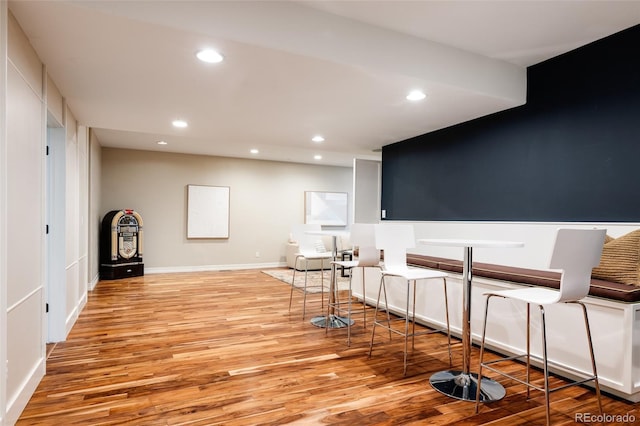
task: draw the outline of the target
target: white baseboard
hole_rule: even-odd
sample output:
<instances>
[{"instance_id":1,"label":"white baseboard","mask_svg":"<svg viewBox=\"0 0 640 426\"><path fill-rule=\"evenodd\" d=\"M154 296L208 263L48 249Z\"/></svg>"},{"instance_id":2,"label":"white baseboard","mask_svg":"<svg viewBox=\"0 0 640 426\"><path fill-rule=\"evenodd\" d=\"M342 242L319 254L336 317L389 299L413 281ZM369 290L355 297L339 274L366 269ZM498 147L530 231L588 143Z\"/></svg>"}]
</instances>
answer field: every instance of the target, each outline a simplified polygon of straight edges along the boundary
<instances>
[{"instance_id":1,"label":"white baseboard","mask_svg":"<svg viewBox=\"0 0 640 426\"><path fill-rule=\"evenodd\" d=\"M11 425L16 423L30 399L35 392L38 385L46 373L45 359L43 356L28 375L25 381L21 384L20 388L15 396L10 397L7 403L7 411L4 424Z\"/></svg>"},{"instance_id":2,"label":"white baseboard","mask_svg":"<svg viewBox=\"0 0 640 426\"><path fill-rule=\"evenodd\" d=\"M96 274L93 278L88 284L88 289L89 291L93 291L95 288L99 280L99 274Z\"/></svg>"},{"instance_id":3,"label":"white baseboard","mask_svg":"<svg viewBox=\"0 0 640 426\"><path fill-rule=\"evenodd\" d=\"M238 270L255 269L263 269L281 267L285 267L287 266L286 262L274 262L270 263L242 264L220 265L208 265L186 266L158 267L145 267L145 274L170 273L201 272L208 271Z\"/></svg>"}]
</instances>

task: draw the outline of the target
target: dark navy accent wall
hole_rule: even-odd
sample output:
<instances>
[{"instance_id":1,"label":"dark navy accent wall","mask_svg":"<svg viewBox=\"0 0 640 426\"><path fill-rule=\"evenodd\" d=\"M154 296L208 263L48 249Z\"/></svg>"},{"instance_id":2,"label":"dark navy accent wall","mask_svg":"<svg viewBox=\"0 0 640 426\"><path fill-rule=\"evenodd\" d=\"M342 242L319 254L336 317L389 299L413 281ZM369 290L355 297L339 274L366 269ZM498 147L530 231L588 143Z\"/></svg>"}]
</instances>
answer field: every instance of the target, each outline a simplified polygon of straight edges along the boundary
<instances>
[{"instance_id":1,"label":"dark navy accent wall","mask_svg":"<svg viewBox=\"0 0 640 426\"><path fill-rule=\"evenodd\" d=\"M553 221L639 222L640 216L640 25L528 68L528 103L523 106L383 147L382 178L382 208L389 220Z\"/></svg>"}]
</instances>

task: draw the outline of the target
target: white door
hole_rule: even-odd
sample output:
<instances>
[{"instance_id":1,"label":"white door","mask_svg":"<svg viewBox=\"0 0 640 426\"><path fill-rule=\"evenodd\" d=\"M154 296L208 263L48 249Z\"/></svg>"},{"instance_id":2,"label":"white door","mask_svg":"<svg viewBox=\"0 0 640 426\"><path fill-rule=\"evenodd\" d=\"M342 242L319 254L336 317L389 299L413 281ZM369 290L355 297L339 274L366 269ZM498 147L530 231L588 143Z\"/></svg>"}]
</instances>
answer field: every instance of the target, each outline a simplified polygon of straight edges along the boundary
<instances>
[{"instance_id":1,"label":"white door","mask_svg":"<svg viewBox=\"0 0 640 426\"><path fill-rule=\"evenodd\" d=\"M65 179L66 173L65 158L65 129L61 127L54 127L58 124L48 121L47 138L48 153L46 163L47 168L46 185L46 211L48 231L46 241L46 275L45 298L48 309L46 315L47 343L63 341L66 337L65 322L66 303L65 246Z\"/></svg>"}]
</instances>

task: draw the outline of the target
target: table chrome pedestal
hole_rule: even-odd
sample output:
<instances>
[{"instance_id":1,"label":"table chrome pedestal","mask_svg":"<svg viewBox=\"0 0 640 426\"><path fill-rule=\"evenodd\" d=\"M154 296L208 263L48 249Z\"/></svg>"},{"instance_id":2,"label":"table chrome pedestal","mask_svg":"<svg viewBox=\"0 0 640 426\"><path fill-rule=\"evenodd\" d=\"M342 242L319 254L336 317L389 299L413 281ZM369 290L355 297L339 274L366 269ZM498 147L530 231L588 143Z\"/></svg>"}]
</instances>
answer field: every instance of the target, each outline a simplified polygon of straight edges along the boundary
<instances>
[{"instance_id":1,"label":"table chrome pedestal","mask_svg":"<svg viewBox=\"0 0 640 426\"><path fill-rule=\"evenodd\" d=\"M329 321L328 328L341 328L346 327L355 323L353 319L350 320L346 317L342 317L335 315L330 315L328 316L320 316L312 318L311 324L317 327L326 328L327 326L327 320Z\"/></svg>"},{"instance_id":2,"label":"table chrome pedestal","mask_svg":"<svg viewBox=\"0 0 640 426\"><path fill-rule=\"evenodd\" d=\"M442 371L432 375L429 380L433 388L441 393L456 399L467 401L476 401L478 375L474 373L465 373L462 371ZM504 387L497 382L484 376L482 382L482 391L480 397L480 402L490 402L502 399L506 394Z\"/></svg>"},{"instance_id":3,"label":"table chrome pedestal","mask_svg":"<svg viewBox=\"0 0 640 426\"><path fill-rule=\"evenodd\" d=\"M311 319L311 324L317 327L326 328L341 328L354 324L354 320L349 320L345 317L341 317L334 314L335 310L333 307L327 316L317 316ZM337 236L349 236L348 232L344 231L328 231L321 231L309 232L309 234L316 235L328 235L332 237L333 248L332 249L333 260L337 260ZM335 263L332 265L329 295L329 302L330 306L333 306L335 302L335 289L337 284L336 269Z\"/></svg>"},{"instance_id":4,"label":"table chrome pedestal","mask_svg":"<svg viewBox=\"0 0 640 426\"><path fill-rule=\"evenodd\" d=\"M435 390L450 397L466 401L476 401L478 374L470 372L470 363L472 343L470 321L471 316L472 256L472 247L497 248L522 247L524 244L520 242L483 240L445 239L425 239L418 241L424 244L447 246L456 246L464 248L464 253L462 279L463 288L462 303L463 307L462 331L463 363L461 371L443 371L433 374L430 378L430 383ZM483 376L482 381L482 392L479 399L482 402L490 402L502 399L506 394L504 387L495 381Z\"/></svg>"}]
</instances>

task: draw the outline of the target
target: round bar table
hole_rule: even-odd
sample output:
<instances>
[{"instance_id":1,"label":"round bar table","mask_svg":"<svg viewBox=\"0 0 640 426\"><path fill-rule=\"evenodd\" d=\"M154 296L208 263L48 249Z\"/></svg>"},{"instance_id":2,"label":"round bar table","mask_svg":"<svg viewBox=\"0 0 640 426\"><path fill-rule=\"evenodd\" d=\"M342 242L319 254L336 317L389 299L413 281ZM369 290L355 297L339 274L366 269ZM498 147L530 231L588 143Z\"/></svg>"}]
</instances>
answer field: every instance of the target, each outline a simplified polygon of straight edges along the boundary
<instances>
[{"instance_id":1,"label":"round bar table","mask_svg":"<svg viewBox=\"0 0 640 426\"><path fill-rule=\"evenodd\" d=\"M340 317L335 314L335 297L336 275L336 268L335 264L332 264L331 272L330 287L329 303L331 307L327 316L318 316L311 319L311 324L318 327L325 328L342 328L353 324L355 320L351 320L345 317ZM333 245L332 249L333 259L334 263L337 258L337 236L349 236L349 232L342 230L323 230L321 231L309 231L305 233L310 235L331 236Z\"/></svg>"},{"instance_id":2,"label":"round bar table","mask_svg":"<svg viewBox=\"0 0 640 426\"><path fill-rule=\"evenodd\" d=\"M462 325L462 333L463 361L462 370L448 370L435 373L430 377L430 382L434 389L448 396L465 401L476 401L477 384L478 374L470 372L470 360L472 344L470 323L471 313L472 259L472 248L516 248L524 246L524 242L492 240L450 239L418 239L418 243L429 245L460 247L464 248L463 272ZM506 392L503 386L491 379L483 376L480 402L490 402L502 399Z\"/></svg>"}]
</instances>

